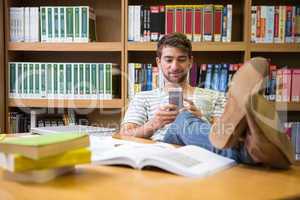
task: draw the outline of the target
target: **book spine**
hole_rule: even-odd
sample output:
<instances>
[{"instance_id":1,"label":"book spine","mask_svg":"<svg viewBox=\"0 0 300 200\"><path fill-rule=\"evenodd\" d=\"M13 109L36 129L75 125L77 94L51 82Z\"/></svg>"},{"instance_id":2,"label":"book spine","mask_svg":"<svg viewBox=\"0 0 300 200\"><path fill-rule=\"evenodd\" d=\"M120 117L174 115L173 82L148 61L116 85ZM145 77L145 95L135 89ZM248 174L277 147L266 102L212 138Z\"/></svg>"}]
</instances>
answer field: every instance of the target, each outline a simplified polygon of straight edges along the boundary
<instances>
[{"instance_id":1,"label":"book spine","mask_svg":"<svg viewBox=\"0 0 300 200\"><path fill-rule=\"evenodd\" d=\"M222 19L223 7L222 5L215 5L214 8L214 23L213 21L214 26L213 30L214 36L214 41L216 42L220 42L221 40L222 23Z\"/></svg>"},{"instance_id":2,"label":"book spine","mask_svg":"<svg viewBox=\"0 0 300 200\"><path fill-rule=\"evenodd\" d=\"M203 19L204 23L203 36L203 41L212 41L213 37L213 6L211 5L206 5L203 10L204 16L203 15L204 21Z\"/></svg>"},{"instance_id":3,"label":"book spine","mask_svg":"<svg viewBox=\"0 0 300 200\"><path fill-rule=\"evenodd\" d=\"M274 41L275 43L279 42L279 14L280 10L279 6L275 6L274 9Z\"/></svg>"},{"instance_id":4,"label":"book spine","mask_svg":"<svg viewBox=\"0 0 300 200\"><path fill-rule=\"evenodd\" d=\"M193 8L188 6L187 5L184 9L184 32L186 35L188 39L192 41L193 40L192 35L193 37L193 17L194 19L193 14L194 16Z\"/></svg>"},{"instance_id":5,"label":"book spine","mask_svg":"<svg viewBox=\"0 0 300 200\"><path fill-rule=\"evenodd\" d=\"M74 7L74 15L73 13L74 19L74 41L76 42L80 42L82 41L81 37L80 22L80 18L81 8L79 6L75 6L77 7Z\"/></svg>"},{"instance_id":6,"label":"book spine","mask_svg":"<svg viewBox=\"0 0 300 200\"><path fill-rule=\"evenodd\" d=\"M293 69L292 74L292 88L291 97L291 101L296 102L300 102L300 69Z\"/></svg>"},{"instance_id":7,"label":"book spine","mask_svg":"<svg viewBox=\"0 0 300 200\"><path fill-rule=\"evenodd\" d=\"M74 22L73 21L73 7L66 7L66 42L70 42L73 41Z\"/></svg>"},{"instance_id":8,"label":"book spine","mask_svg":"<svg viewBox=\"0 0 300 200\"><path fill-rule=\"evenodd\" d=\"M210 86L212 85L211 82L212 80L213 66L212 64L207 64L207 70L205 79L204 88L209 89L213 88Z\"/></svg>"},{"instance_id":9,"label":"book spine","mask_svg":"<svg viewBox=\"0 0 300 200\"><path fill-rule=\"evenodd\" d=\"M227 6L225 6L223 7L222 20L222 41L225 42L227 41L227 20L228 22L227 15Z\"/></svg>"},{"instance_id":10,"label":"book spine","mask_svg":"<svg viewBox=\"0 0 300 200\"><path fill-rule=\"evenodd\" d=\"M146 82L146 91L152 90L152 64L147 64L146 71L147 69Z\"/></svg>"},{"instance_id":11,"label":"book spine","mask_svg":"<svg viewBox=\"0 0 300 200\"><path fill-rule=\"evenodd\" d=\"M293 42L292 33L292 25L293 7L291 6L286 6L286 14L285 31L285 41L286 43L290 43Z\"/></svg>"},{"instance_id":12,"label":"book spine","mask_svg":"<svg viewBox=\"0 0 300 200\"><path fill-rule=\"evenodd\" d=\"M54 42L58 42L60 41L59 28L60 30L59 23L59 7L54 7L53 10L53 15L54 21L53 19L54 27Z\"/></svg>"},{"instance_id":13,"label":"book spine","mask_svg":"<svg viewBox=\"0 0 300 200\"><path fill-rule=\"evenodd\" d=\"M165 6L163 5L158 6L160 7L160 38L162 38L165 34Z\"/></svg>"},{"instance_id":14,"label":"book spine","mask_svg":"<svg viewBox=\"0 0 300 200\"><path fill-rule=\"evenodd\" d=\"M193 28L193 41L198 42L202 41L203 31L203 6L197 5L198 6L194 6L194 11Z\"/></svg>"},{"instance_id":15,"label":"book spine","mask_svg":"<svg viewBox=\"0 0 300 200\"><path fill-rule=\"evenodd\" d=\"M223 64L221 65L220 78L218 90L221 92L225 92L227 91L228 81L228 74L229 68L228 64Z\"/></svg>"},{"instance_id":16,"label":"book spine","mask_svg":"<svg viewBox=\"0 0 300 200\"><path fill-rule=\"evenodd\" d=\"M184 8L181 6L176 6L175 13L175 32L178 32L183 33L184 31Z\"/></svg>"},{"instance_id":17,"label":"book spine","mask_svg":"<svg viewBox=\"0 0 300 200\"><path fill-rule=\"evenodd\" d=\"M171 6L167 5L166 8L166 21L165 25L166 24L165 28L166 32L166 34L173 33L175 30L175 10L174 6Z\"/></svg>"},{"instance_id":18,"label":"book spine","mask_svg":"<svg viewBox=\"0 0 300 200\"><path fill-rule=\"evenodd\" d=\"M19 98L23 97L22 96L23 91L22 89L23 85L22 87L23 83L22 80L23 76L22 67L22 63L18 62L17 65L17 82L16 80L17 88L17 93L16 97Z\"/></svg>"},{"instance_id":19,"label":"book spine","mask_svg":"<svg viewBox=\"0 0 300 200\"><path fill-rule=\"evenodd\" d=\"M133 19L134 13L134 6L129 5L128 8L128 41L132 41L134 40L133 33L134 32L133 29L134 23Z\"/></svg>"},{"instance_id":20,"label":"book spine","mask_svg":"<svg viewBox=\"0 0 300 200\"><path fill-rule=\"evenodd\" d=\"M295 41L296 43L300 43L300 5L298 6L296 6L295 22Z\"/></svg>"},{"instance_id":21,"label":"book spine","mask_svg":"<svg viewBox=\"0 0 300 200\"><path fill-rule=\"evenodd\" d=\"M226 34L227 38L227 42L231 42L232 32L232 6L233 5L229 4L227 6L227 32Z\"/></svg>"},{"instance_id":22,"label":"book spine","mask_svg":"<svg viewBox=\"0 0 300 200\"><path fill-rule=\"evenodd\" d=\"M266 22L266 29L265 42L268 43L273 43L274 39L274 8L275 10L274 6L267 6L267 8L266 15L267 13Z\"/></svg>"},{"instance_id":23,"label":"book spine","mask_svg":"<svg viewBox=\"0 0 300 200\"><path fill-rule=\"evenodd\" d=\"M160 28L160 7L158 6L150 6L150 40L153 41L157 41L159 40Z\"/></svg>"}]
</instances>

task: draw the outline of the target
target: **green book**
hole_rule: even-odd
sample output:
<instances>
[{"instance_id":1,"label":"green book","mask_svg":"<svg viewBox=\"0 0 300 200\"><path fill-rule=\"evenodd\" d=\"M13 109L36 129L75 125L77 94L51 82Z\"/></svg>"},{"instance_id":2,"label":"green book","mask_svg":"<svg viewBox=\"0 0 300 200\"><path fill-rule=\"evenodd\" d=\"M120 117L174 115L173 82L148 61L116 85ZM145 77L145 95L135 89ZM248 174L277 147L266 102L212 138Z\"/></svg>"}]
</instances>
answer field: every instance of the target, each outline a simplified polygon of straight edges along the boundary
<instances>
[{"instance_id":1,"label":"green book","mask_svg":"<svg viewBox=\"0 0 300 200\"><path fill-rule=\"evenodd\" d=\"M74 25L73 14L73 7L67 7L66 10L66 40L69 41L73 41L73 38L74 34L73 36L74 30L73 30Z\"/></svg>"},{"instance_id":2,"label":"green book","mask_svg":"<svg viewBox=\"0 0 300 200\"><path fill-rule=\"evenodd\" d=\"M83 64L79 64L79 78L80 78L79 82L80 86L79 84L79 89L80 95L84 95L84 80L85 82L84 77L84 73L85 69L84 71L84 66Z\"/></svg>"},{"instance_id":3,"label":"green book","mask_svg":"<svg viewBox=\"0 0 300 200\"><path fill-rule=\"evenodd\" d=\"M46 7L41 7L40 10L40 27L41 31L40 29L41 41L43 42L47 41L47 28L46 13Z\"/></svg>"},{"instance_id":4,"label":"green book","mask_svg":"<svg viewBox=\"0 0 300 200\"><path fill-rule=\"evenodd\" d=\"M10 68L9 67L10 71L9 69L10 81L10 87L9 92L10 90L10 95L14 96L16 92L16 83L15 85L16 81L16 63L11 63L9 64Z\"/></svg>"},{"instance_id":5,"label":"green book","mask_svg":"<svg viewBox=\"0 0 300 200\"><path fill-rule=\"evenodd\" d=\"M91 90L90 83L90 64L85 64L85 95L88 95L84 97L89 97L90 93L90 88Z\"/></svg>"},{"instance_id":6,"label":"green book","mask_svg":"<svg viewBox=\"0 0 300 200\"><path fill-rule=\"evenodd\" d=\"M28 93L28 65L29 64L25 63L23 65L23 93L24 95Z\"/></svg>"},{"instance_id":7,"label":"green book","mask_svg":"<svg viewBox=\"0 0 300 200\"><path fill-rule=\"evenodd\" d=\"M109 63L105 64L105 98L108 99L112 99L112 63Z\"/></svg>"},{"instance_id":8,"label":"green book","mask_svg":"<svg viewBox=\"0 0 300 200\"><path fill-rule=\"evenodd\" d=\"M29 63L29 93L31 98L34 92L34 65L33 63Z\"/></svg>"},{"instance_id":9,"label":"green book","mask_svg":"<svg viewBox=\"0 0 300 200\"><path fill-rule=\"evenodd\" d=\"M89 139L88 135L79 133L56 133L58 134L37 135L33 135L29 137L18 137L6 138L0 142L0 152L9 153L14 153L19 154L32 159L38 159L59 154L69 150L79 149L80 148L89 146Z\"/></svg>"},{"instance_id":10,"label":"green book","mask_svg":"<svg viewBox=\"0 0 300 200\"><path fill-rule=\"evenodd\" d=\"M74 31L75 35L74 37L74 41L80 41L80 8L78 7L74 7Z\"/></svg>"},{"instance_id":11,"label":"green book","mask_svg":"<svg viewBox=\"0 0 300 200\"><path fill-rule=\"evenodd\" d=\"M91 82L91 95L92 93L93 97L96 97L97 91L97 87L96 89L97 83L97 78L96 80L97 76L97 64L91 64L91 75L92 73Z\"/></svg>"},{"instance_id":12,"label":"green book","mask_svg":"<svg viewBox=\"0 0 300 200\"><path fill-rule=\"evenodd\" d=\"M35 73L34 71L35 77L35 82L34 86L35 84L34 91L35 95L38 95L40 91L40 67L39 63L35 63Z\"/></svg>"},{"instance_id":13,"label":"green book","mask_svg":"<svg viewBox=\"0 0 300 200\"><path fill-rule=\"evenodd\" d=\"M65 13L66 9L67 8L63 7L58 8L61 10L59 12L60 16L60 20L59 18L60 26L60 37L59 35L60 41L65 41L66 33L66 26L65 28L66 20L66 15Z\"/></svg>"},{"instance_id":14,"label":"green book","mask_svg":"<svg viewBox=\"0 0 300 200\"><path fill-rule=\"evenodd\" d=\"M45 64L41 64L41 96L44 97L45 97L46 93L46 86L47 84L46 79L47 81L46 74L47 76L46 66Z\"/></svg>"},{"instance_id":15,"label":"green book","mask_svg":"<svg viewBox=\"0 0 300 200\"><path fill-rule=\"evenodd\" d=\"M53 66L54 70L54 94L58 94L58 81L59 83L58 78L59 72L58 68L58 64L55 63Z\"/></svg>"},{"instance_id":16,"label":"green book","mask_svg":"<svg viewBox=\"0 0 300 200\"><path fill-rule=\"evenodd\" d=\"M59 40L59 27L60 29L59 24L59 9L58 7L54 7L53 9L54 17L54 40L57 41Z\"/></svg>"},{"instance_id":17,"label":"green book","mask_svg":"<svg viewBox=\"0 0 300 200\"><path fill-rule=\"evenodd\" d=\"M22 79L23 77L22 65L24 64L21 63L16 64L18 65L18 75L17 73L18 77L18 82L17 80L18 86L18 90L17 94L18 92L18 97L20 97L22 95L23 91L22 89L23 85Z\"/></svg>"},{"instance_id":18,"label":"green book","mask_svg":"<svg viewBox=\"0 0 300 200\"><path fill-rule=\"evenodd\" d=\"M98 68L99 66L99 74L98 79L99 85L98 92L100 99L103 99L104 97L104 65L103 63L99 63Z\"/></svg>"},{"instance_id":19,"label":"green book","mask_svg":"<svg viewBox=\"0 0 300 200\"><path fill-rule=\"evenodd\" d=\"M64 64L59 64L59 94L64 95L65 95L64 84L65 79L64 76Z\"/></svg>"},{"instance_id":20,"label":"green book","mask_svg":"<svg viewBox=\"0 0 300 200\"><path fill-rule=\"evenodd\" d=\"M52 11L52 7L47 7L47 27L48 35L47 39L48 41L52 41L53 37L53 28L52 23L53 25L52 21L53 21L52 15L53 15Z\"/></svg>"},{"instance_id":21,"label":"green book","mask_svg":"<svg viewBox=\"0 0 300 200\"><path fill-rule=\"evenodd\" d=\"M78 64L74 64L74 72L73 77L74 83L73 88L74 86L74 94L75 96L79 94L79 87L78 72Z\"/></svg>"}]
</instances>

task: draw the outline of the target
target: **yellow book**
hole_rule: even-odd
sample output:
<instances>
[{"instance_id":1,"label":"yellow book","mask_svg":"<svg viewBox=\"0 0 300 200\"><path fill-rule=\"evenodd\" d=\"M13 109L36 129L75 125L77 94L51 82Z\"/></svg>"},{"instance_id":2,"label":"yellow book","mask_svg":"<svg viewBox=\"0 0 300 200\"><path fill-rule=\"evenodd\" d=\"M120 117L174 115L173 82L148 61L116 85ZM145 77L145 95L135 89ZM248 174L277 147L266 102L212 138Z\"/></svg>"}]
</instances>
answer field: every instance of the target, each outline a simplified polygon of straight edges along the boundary
<instances>
[{"instance_id":1,"label":"yellow book","mask_svg":"<svg viewBox=\"0 0 300 200\"><path fill-rule=\"evenodd\" d=\"M79 133L58 133L56 134L51 134L38 136L36 135L25 137L7 137L0 141L0 152L8 153L13 154L22 154L22 155L32 159L39 159L45 157L56 155L67 151L81 148L89 146L89 139L88 135Z\"/></svg>"},{"instance_id":2,"label":"yellow book","mask_svg":"<svg viewBox=\"0 0 300 200\"><path fill-rule=\"evenodd\" d=\"M37 160L28 158L23 156L19 154L14 154L0 153L0 167L12 172L20 172L32 170L48 169L69 166L73 166L77 164L91 163L91 153L89 149L87 148L82 148L80 149L67 151L67 152L56 155L55 156L45 157Z\"/></svg>"}]
</instances>

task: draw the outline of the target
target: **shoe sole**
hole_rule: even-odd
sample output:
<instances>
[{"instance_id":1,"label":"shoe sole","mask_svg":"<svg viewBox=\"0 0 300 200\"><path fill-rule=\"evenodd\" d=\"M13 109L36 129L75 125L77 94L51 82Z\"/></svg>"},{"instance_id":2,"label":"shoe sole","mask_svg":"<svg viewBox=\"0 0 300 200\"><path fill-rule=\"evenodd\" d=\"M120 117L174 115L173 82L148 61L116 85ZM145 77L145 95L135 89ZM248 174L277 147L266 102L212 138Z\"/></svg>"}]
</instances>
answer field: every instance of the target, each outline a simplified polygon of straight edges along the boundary
<instances>
[{"instance_id":1,"label":"shoe sole","mask_svg":"<svg viewBox=\"0 0 300 200\"><path fill-rule=\"evenodd\" d=\"M212 144L217 148L221 149L226 148L230 148L236 145L245 129L247 125L245 118L246 114L246 105L248 100L250 96L260 91L263 84L264 77L267 75L268 67L268 63L266 59L259 57L257 58L252 58L249 62L245 63L243 67L239 69L234 76L231 83L228 94L228 100L225 105L224 112L222 115L212 126L209 138ZM247 84L245 84L245 80L247 80Z\"/></svg>"}]
</instances>

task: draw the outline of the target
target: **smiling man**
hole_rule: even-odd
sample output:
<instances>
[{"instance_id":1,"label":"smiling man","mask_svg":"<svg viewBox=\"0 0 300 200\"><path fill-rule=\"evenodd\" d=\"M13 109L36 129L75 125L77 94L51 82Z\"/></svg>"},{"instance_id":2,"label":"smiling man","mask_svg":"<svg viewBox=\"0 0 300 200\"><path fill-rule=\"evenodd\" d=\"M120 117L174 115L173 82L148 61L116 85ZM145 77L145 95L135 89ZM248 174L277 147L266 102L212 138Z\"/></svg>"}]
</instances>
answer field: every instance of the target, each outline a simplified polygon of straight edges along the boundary
<instances>
[{"instance_id":1,"label":"smiling man","mask_svg":"<svg viewBox=\"0 0 300 200\"><path fill-rule=\"evenodd\" d=\"M188 72L189 72L193 62L192 49L191 43L184 34L178 33L173 33L164 36L158 43L157 48L157 53L156 62L164 77L164 88L141 92L135 95L135 96L131 101L122 123L121 134L132 135L138 137L149 138L156 140L164 141L166 132L171 123L175 120L179 113L181 113L179 109L176 109L176 106L168 103L168 92L170 88L181 88L183 93L184 101L184 110L196 117L205 121L205 124L209 124L215 117L219 117L223 111L224 106L226 99L223 94L215 91L206 89L193 87L188 84ZM205 130L208 126L204 126Z\"/></svg>"},{"instance_id":2,"label":"smiling man","mask_svg":"<svg viewBox=\"0 0 300 200\"><path fill-rule=\"evenodd\" d=\"M265 123L267 118L269 118L274 121L276 112L274 105L260 97L259 92L263 87L263 80L267 73L268 64L265 58L255 58L245 63L241 69L234 75L228 94L228 101L222 93L206 89L196 88L189 85L187 77L193 61L191 43L184 34L178 33L173 33L164 36L158 43L156 61L164 77L164 88L141 92L137 94L131 101L123 121L120 133L125 135L129 135L151 139L179 145L196 145L221 155L234 159L239 163L254 164L263 164L274 167L281 168L288 168L293 162L293 155L290 142L286 135L277 129L275 125ZM183 92L184 101L183 103L184 107L179 109L174 105L168 103L168 91L172 88L180 88ZM256 106L257 102L264 106ZM259 111L259 107L264 109Z\"/></svg>"}]
</instances>

